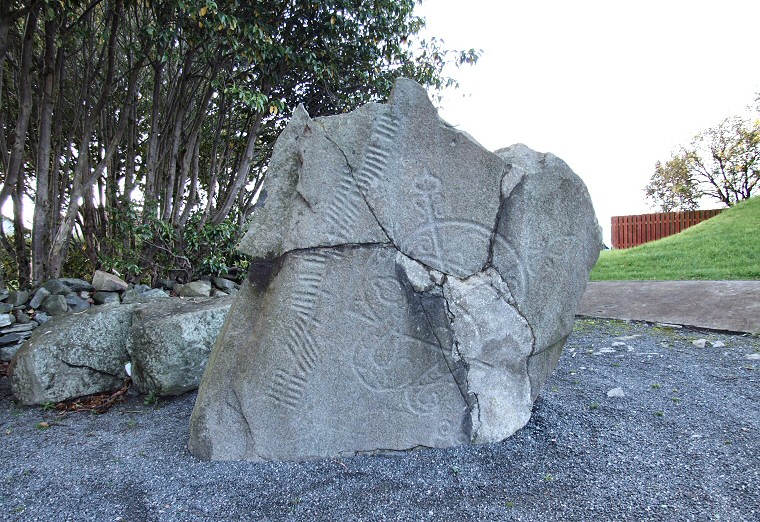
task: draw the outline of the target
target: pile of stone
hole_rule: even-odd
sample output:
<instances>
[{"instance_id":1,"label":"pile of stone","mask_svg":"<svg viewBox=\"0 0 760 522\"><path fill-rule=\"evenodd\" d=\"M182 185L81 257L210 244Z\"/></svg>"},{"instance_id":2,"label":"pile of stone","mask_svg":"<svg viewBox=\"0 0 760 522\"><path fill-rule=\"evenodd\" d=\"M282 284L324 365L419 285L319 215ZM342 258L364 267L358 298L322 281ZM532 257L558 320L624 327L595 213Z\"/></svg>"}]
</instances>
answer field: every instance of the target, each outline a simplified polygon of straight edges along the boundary
<instances>
[{"instance_id":1,"label":"pile of stone","mask_svg":"<svg viewBox=\"0 0 760 522\"><path fill-rule=\"evenodd\" d=\"M93 307L80 313L57 316L35 330L12 359L8 368L12 392L20 403L28 405L55 403L93 394L113 391L121 388L129 375L137 392L156 396L177 395L197 388L209 356L231 304L232 297L215 299L206 297L181 299L155 299L144 302L121 304L115 303Z\"/></svg>"},{"instance_id":2,"label":"pile of stone","mask_svg":"<svg viewBox=\"0 0 760 522\"><path fill-rule=\"evenodd\" d=\"M10 360L39 325L47 323L52 317L72 312L82 312L93 306L116 303L128 304L145 302L175 296L189 298L223 297L236 294L240 285L229 278L204 276L202 279L185 284L168 281L159 281L160 288L155 288L142 284L132 285L115 275L97 269L94 274L91 283L81 279L71 278L60 278L48 280L35 291L20 290L12 291L0 291L0 361L6 362Z\"/></svg>"}]
</instances>

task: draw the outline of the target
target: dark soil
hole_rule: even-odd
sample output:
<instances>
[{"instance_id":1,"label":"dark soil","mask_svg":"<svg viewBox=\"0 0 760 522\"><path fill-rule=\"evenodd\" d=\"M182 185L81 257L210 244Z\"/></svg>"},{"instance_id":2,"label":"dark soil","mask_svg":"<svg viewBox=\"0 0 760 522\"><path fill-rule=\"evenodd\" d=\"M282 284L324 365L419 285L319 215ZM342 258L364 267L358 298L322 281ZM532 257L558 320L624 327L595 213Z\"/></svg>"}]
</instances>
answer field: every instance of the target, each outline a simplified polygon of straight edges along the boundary
<instances>
[{"instance_id":1,"label":"dark soil","mask_svg":"<svg viewBox=\"0 0 760 522\"><path fill-rule=\"evenodd\" d=\"M580 319L556 370L535 405L530 423L503 443L443 450L427 450L394 457L366 457L299 463L202 462L187 453L188 421L195 395L191 394L146 405L143 397L128 395L126 400L102 414L23 408L13 402L6 376L0 378L0 520L188 521L199 520L512 520L535 521L572 520L703 520L760 521L760 338L662 327L647 324ZM620 386L625 397L608 397L606 392ZM691 342L699 338L708 340L702 349Z\"/></svg>"}]
</instances>

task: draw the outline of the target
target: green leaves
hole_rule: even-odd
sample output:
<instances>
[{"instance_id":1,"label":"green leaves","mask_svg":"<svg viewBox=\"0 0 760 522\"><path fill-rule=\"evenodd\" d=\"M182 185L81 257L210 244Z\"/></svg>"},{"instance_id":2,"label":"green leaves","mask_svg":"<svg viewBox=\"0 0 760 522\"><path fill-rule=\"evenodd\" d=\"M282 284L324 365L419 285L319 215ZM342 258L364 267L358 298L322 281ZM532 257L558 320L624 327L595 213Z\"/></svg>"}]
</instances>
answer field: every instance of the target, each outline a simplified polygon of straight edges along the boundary
<instances>
[{"instance_id":1,"label":"green leaves","mask_svg":"<svg viewBox=\"0 0 760 522\"><path fill-rule=\"evenodd\" d=\"M691 162L691 154L687 151L683 151L675 155L663 165L658 161L655 165L655 172L645 189L646 197L658 205L663 213L678 210L694 210L698 208L698 201L702 194L692 173Z\"/></svg>"},{"instance_id":2,"label":"green leaves","mask_svg":"<svg viewBox=\"0 0 760 522\"><path fill-rule=\"evenodd\" d=\"M645 189L646 197L658 205L663 212L674 210L692 210L698 208L698 198L707 196L729 206L751 197L760 188L760 120L737 117L731 117L714 127L697 134L688 147L684 148L664 164L657 162L654 173Z\"/></svg>"}]
</instances>

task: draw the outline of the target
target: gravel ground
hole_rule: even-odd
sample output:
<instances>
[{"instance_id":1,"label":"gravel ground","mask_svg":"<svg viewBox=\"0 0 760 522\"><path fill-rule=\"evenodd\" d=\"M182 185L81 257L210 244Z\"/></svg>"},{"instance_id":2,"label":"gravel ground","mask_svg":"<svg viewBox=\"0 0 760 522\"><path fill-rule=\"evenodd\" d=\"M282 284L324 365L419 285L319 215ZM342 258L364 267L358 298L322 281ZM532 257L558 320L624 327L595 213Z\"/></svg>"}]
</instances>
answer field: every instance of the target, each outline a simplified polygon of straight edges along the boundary
<instances>
[{"instance_id":1,"label":"gravel ground","mask_svg":"<svg viewBox=\"0 0 760 522\"><path fill-rule=\"evenodd\" d=\"M665 520L760 521L760 338L626 322L580 319L554 374L543 390L528 425L503 443L445 450L429 450L393 457L366 457L298 463L200 462L187 452L187 426L195 395L189 394L147 406L135 395L103 415L79 413L60 414L14 405L6 377L0 378L0 520L190 521L203 520ZM625 397L607 397L607 391L620 386ZM705 347L694 346L696 339L707 339ZM40 430L40 421L51 426Z\"/></svg>"}]
</instances>

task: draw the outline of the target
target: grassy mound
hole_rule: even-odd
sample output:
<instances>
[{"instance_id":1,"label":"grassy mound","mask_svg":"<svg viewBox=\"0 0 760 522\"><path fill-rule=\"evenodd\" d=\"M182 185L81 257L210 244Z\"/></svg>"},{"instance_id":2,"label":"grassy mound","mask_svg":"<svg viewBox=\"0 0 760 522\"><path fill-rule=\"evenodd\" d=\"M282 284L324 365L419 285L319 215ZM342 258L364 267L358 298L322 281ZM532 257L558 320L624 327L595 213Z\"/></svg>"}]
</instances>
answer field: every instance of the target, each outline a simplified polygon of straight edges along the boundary
<instances>
[{"instance_id":1,"label":"grassy mound","mask_svg":"<svg viewBox=\"0 0 760 522\"><path fill-rule=\"evenodd\" d=\"M591 281L610 280L715 280L760 279L760 197L755 197L738 204L718 215L675 235L629 249L603 251L590 277Z\"/></svg>"}]
</instances>

